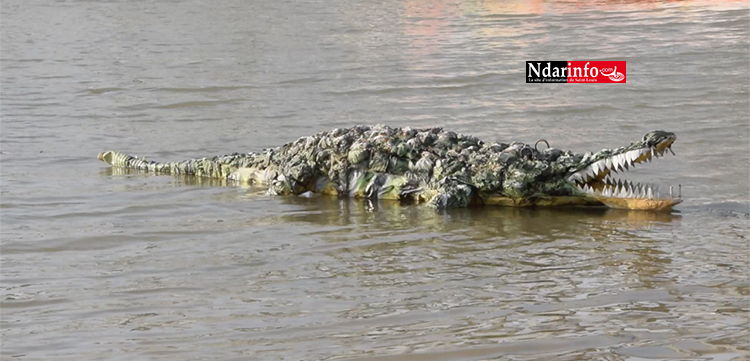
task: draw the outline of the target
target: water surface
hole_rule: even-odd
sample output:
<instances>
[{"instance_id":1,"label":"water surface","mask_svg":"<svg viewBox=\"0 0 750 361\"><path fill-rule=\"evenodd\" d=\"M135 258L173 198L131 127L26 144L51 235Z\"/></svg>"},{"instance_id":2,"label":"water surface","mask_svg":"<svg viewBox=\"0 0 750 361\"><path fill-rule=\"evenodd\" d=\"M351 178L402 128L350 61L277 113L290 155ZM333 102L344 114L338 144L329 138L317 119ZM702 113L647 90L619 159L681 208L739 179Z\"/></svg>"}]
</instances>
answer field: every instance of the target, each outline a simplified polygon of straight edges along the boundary
<instances>
[{"instance_id":1,"label":"water surface","mask_svg":"<svg viewBox=\"0 0 750 361\"><path fill-rule=\"evenodd\" d=\"M1 359L26 360L322 360L484 360L489 359L728 360L749 358L748 231L750 178L749 9L745 2L594 2L387 1L378 3L315 0L294 2L196 1L31 1L3 0L0 28L1 141ZM685 202L672 214L605 210L564 210L484 208L438 212L422 207L348 200L265 196L262 191L185 178L152 176L111 170L94 157L108 148L164 160L261 150L330 128L372 123L418 127L440 126L497 142L548 140L554 147L582 152L624 145L657 128L678 133L673 156L630 171L628 178L682 186ZM526 60L627 60L628 84L526 84L523 75Z\"/></svg>"}]
</instances>

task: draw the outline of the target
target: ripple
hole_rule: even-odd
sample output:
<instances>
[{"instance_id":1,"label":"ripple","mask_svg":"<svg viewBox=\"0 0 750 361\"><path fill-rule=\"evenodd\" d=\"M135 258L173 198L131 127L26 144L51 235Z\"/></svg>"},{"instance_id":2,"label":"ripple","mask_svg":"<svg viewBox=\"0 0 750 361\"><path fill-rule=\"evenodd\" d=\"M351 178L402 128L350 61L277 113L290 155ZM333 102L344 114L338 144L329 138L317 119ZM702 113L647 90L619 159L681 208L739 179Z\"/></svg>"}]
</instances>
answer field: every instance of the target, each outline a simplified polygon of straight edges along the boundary
<instances>
[{"instance_id":1,"label":"ripple","mask_svg":"<svg viewBox=\"0 0 750 361\"><path fill-rule=\"evenodd\" d=\"M8 0L2 4L14 12L2 20L2 181L0 261L3 357L51 360L108 359L295 359L526 359L681 358L726 360L747 357L747 301L748 133L747 19L747 5L741 2L533 2L344 2L224 2L220 4L155 2L48 2ZM437 212L425 207L332 198L273 197L229 182L183 177L161 177L105 167L92 156L105 149L118 149L175 160L276 146L330 128L372 123L449 128L494 142L549 140L553 147L583 152L622 145L654 129L678 131L675 161L644 168L643 177L681 180L687 200L674 214L607 210L475 208ZM547 58L629 61L628 84L573 85L524 83L523 62Z\"/></svg>"}]
</instances>

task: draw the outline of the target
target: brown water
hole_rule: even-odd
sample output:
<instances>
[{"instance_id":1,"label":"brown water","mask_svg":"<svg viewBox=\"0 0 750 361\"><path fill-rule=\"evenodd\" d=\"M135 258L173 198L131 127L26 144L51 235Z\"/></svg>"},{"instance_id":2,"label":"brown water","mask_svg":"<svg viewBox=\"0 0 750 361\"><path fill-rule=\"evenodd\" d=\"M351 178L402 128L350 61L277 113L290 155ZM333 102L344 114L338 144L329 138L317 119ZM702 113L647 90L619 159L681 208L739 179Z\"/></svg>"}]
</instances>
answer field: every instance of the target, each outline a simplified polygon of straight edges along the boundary
<instances>
[{"instance_id":1,"label":"brown water","mask_svg":"<svg viewBox=\"0 0 750 361\"><path fill-rule=\"evenodd\" d=\"M746 2L653 1L575 2L407 1L364 2L328 1L4 1L0 26L1 86L1 312L2 360L485 360L489 359L576 360L730 360L750 358L748 239L750 196L750 8ZM376 123L417 127L441 126L496 142L549 140L554 147L582 151L622 146L657 128L677 132L676 155L638 168L627 177L683 186L684 203L672 214L594 210L464 209L437 212L423 207L320 198L270 197L259 190L217 185L205 181L113 171L94 158L99 151L113 149L168 160L263 149L334 127ZM524 84L524 62L528 60L627 60L627 85Z\"/></svg>"}]
</instances>

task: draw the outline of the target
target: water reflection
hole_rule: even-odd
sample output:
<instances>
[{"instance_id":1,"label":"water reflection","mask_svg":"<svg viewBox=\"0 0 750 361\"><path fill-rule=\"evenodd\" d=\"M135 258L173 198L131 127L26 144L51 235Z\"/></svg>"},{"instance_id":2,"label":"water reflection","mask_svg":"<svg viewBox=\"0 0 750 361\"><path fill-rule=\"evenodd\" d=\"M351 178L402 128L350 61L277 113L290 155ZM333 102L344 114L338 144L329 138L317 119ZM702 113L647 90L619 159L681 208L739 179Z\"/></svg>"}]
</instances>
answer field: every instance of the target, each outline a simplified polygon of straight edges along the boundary
<instances>
[{"instance_id":1,"label":"water reflection","mask_svg":"<svg viewBox=\"0 0 750 361\"><path fill-rule=\"evenodd\" d=\"M235 201L252 203L263 200L266 206L278 203L283 209L268 215L255 215L245 221L252 227L309 226L312 230L305 238L322 240L312 250L328 255L353 269L337 272L376 275L392 274L399 275L417 270L430 273L433 268L448 272L464 273L468 270L495 267L503 272L507 280L529 273L538 274L531 278L523 276L517 282L540 282L544 285L558 284L554 276L541 277L550 272L563 272L580 279L576 283L594 282L592 277L579 274L587 274L595 267L616 270L620 277L631 278L644 288L657 288L675 281L665 270L671 262L669 253L663 250L672 242L667 235L681 222L682 214L673 213L613 210L604 208L565 208L561 209L533 208L485 207L439 211L421 205L404 205L397 202L323 197L267 196L260 187L246 187L244 195L228 194L223 197L238 197ZM225 181L194 177L174 177L176 184L187 186L233 186ZM114 176L144 176L141 172L119 169L106 169L101 173Z\"/></svg>"},{"instance_id":2,"label":"water reflection","mask_svg":"<svg viewBox=\"0 0 750 361\"><path fill-rule=\"evenodd\" d=\"M722 0L718 1L700 0L690 0L686 1L676 0L603 0L591 1L569 0L554 1L534 0L529 1L513 0L499 1L480 0L466 2L468 8L476 11L480 15L552 15L570 13L578 13L594 11L641 11L655 9L678 7L706 7L714 9L722 9L742 7L746 6L746 2L739 0Z\"/></svg>"},{"instance_id":3,"label":"water reflection","mask_svg":"<svg viewBox=\"0 0 750 361\"><path fill-rule=\"evenodd\" d=\"M539 0L527 1L514 0L504 1L479 0L462 2L447 0L432 0L428 1L404 1L401 17L402 31L409 44L405 49L411 56L407 63L413 69L419 71L412 75L419 77L442 77L444 73L435 70L442 66L457 66L452 56L471 51L492 49L500 55L507 55L519 62L525 59L525 50L534 45L551 45L559 37L553 36L565 29L549 26L549 21L546 17L570 14L599 14L605 12L621 12L627 17L630 11L636 13L632 21L661 22L659 15L643 18L643 11L670 9L687 9L681 16L697 18L701 15L691 10L702 9L720 10L744 8L746 4L741 0L708 1L704 0L684 1L650 0L546 1ZM602 16L594 16L590 21L613 21ZM631 40L632 35L628 34L622 41ZM593 33L591 41L600 42ZM492 70L501 70L501 66Z\"/></svg>"},{"instance_id":4,"label":"water reflection","mask_svg":"<svg viewBox=\"0 0 750 361\"><path fill-rule=\"evenodd\" d=\"M376 332L379 341L386 344L402 333L419 335L409 343L412 350L431 351L426 345L452 335L461 341L463 351L429 354L425 358L463 355L516 353L532 344L537 348L551 345L546 337L550 334L565 337L575 334L604 334L621 337L624 329L668 330L673 319L675 296L664 290L674 283L671 254L666 250L672 242L662 236L680 223L682 216L678 214L617 211L601 209L526 209L494 207L437 211L421 206L347 199L280 197L275 199L289 210L249 221L253 223L298 226L311 230L302 236L311 246L304 251L307 256L320 255L308 275L313 279L325 279L336 283L336 294L326 296L339 303L344 294L357 300L356 305L340 313L344 329L331 327L330 331L347 340L362 333ZM504 341L500 348L472 347L489 341ZM606 344L613 346L631 339L607 339ZM544 344L517 342L546 339ZM603 322L614 318L623 320L615 323ZM577 349L562 347L560 352Z\"/></svg>"},{"instance_id":5,"label":"water reflection","mask_svg":"<svg viewBox=\"0 0 750 361\"><path fill-rule=\"evenodd\" d=\"M411 229L422 226L426 231L445 232L466 229L476 229L474 236L482 236L486 238L497 236L509 238L522 237L531 235L557 237L567 234L581 234L581 228L604 227L603 233L610 227L641 230L664 225L682 218L678 213L613 210L601 207L591 208L524 208L502 207L479 207L438 211L428 208L423 205L402 205L397 202L350 199L340 199L321 197L310 199L299 197L278 197L280 202L304 207L306 212L296 212L292 219L286 219L284 215L279 216L281 221L307 222L319 225L333 225L342 226L357 225L384 226L388 229Z\"/></svg>"}]
</instances>

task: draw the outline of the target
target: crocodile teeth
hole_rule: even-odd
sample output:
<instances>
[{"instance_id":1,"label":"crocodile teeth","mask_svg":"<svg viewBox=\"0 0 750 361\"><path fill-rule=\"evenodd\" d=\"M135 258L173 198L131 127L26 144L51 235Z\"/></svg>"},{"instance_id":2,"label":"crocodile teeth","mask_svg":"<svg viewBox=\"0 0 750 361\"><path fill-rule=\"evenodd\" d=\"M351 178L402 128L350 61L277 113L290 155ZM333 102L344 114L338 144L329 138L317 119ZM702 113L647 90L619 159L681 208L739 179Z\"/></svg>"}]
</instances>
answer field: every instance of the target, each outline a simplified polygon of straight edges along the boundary
<instances>
[{"instance_id":1,"label":"crocodile teeth","mask_svg":"<svg viewBox=\"0 0 750 361\"><path fill-rule=\"evenodd\" d=\"M631 160L630 164L631 166L635 164L642 153L641 152L636 150L631 152Z\"/></svg>"},{"instance_id":2,"label":"crocodile teeth","mask_svg":"<svg viewBox=\"0 0 750 361\"><path fill-rule=\"evenodd\" d=\"M670 147L659 148L655 146L644 148L634 149L623 151L609 157L592 162L569 177L583 192L596 196L620 198L643 199L661 199L661 193L658 187L648 184L635 183L612 178L613 174L619 171L625 171L639 163L650 162L655 158L663 157L667 152L672 152ZM680 196L671 186L669 190L671 199Z\"/></svg>"},{"instance_id":3,"label":"crocodile teeth","mask_svg":"<svg viewBox=\"0 0 750 361\"><path fill-rule=\"evenodd\" d=\"M582 185L582 189L587 193L605 197L627 198L642 199L656 199L660 198L659 188L655 185L638 183L636 184L628 181L616 180L608 178L600 191L588 185Z\"/></svg>"},{"instance_id":4,"label":"crocodile teeth","mask_svg":"<svg viewBox=\"0 0 750 361\"><path fill-rule=\"evenodd\" d=\"M653 147L629 150L592 163L569 176L569 180L579 183L582 187L587 184L596 181L606 181L612 188L605 187L601 190L596 190L589 187L588 191L615 197L658 197L657 193L650 187L640 185L636 186L628 182L622 183L619 181L604 179L616 173L626 171L633 167L638 163L651 162L654 157L661 157L668 151L673 153L670 147L659 150L655 147Z\"/></svg>"},{"instance_id":5,"label":"crocodile teeth","mask_svg":"<svg viewBox=\"0 0 750 361\"><path fill-rule=\"evenodd\" d=\"M633 165L638 157L640 156L640 151L638 150L629 151L629 152L625 154L628 156L628 160L631 165Z\"/></svg>"},{"instance_id":6,"label":"crocodile teeth","mask_svg":"<svg viewBox=\"0 0 750 361\"><path fill-rule=\"evenodd\" d=\"M586 175L591 179L595 179L596 173L597 172L593 169L593 165L592 165L586 168Z\"/></svg>"},{"instance_id":7,"label":"crocodile teeth","mask_svg":"<svg viewBox=\"0 0 750 361\"><path fill-rule=\"evenodd\" d=\"M618 156L617 154L618 160L618 166L620 171L626 170L625 167L625 165L627 161L625 155L621 154L619 154Z\"/></svg>"}]
</instances>

